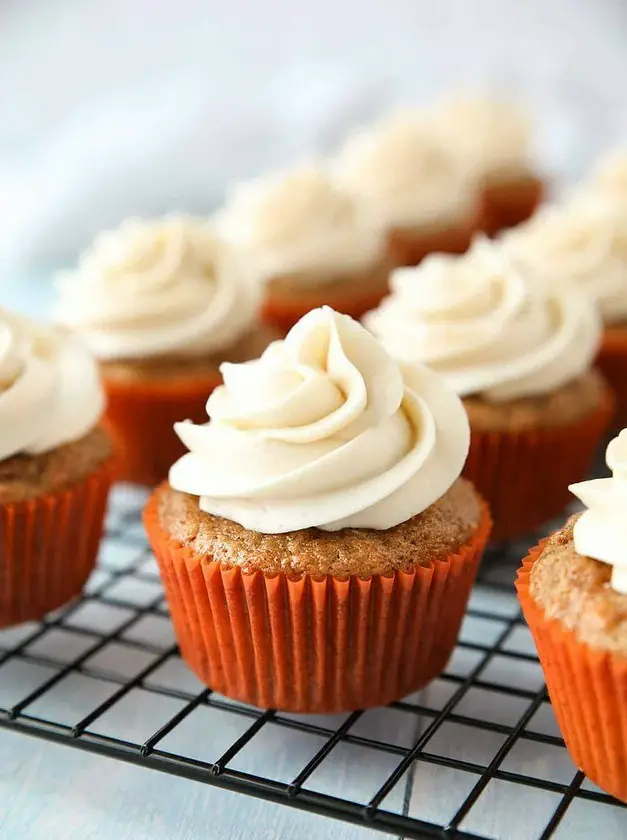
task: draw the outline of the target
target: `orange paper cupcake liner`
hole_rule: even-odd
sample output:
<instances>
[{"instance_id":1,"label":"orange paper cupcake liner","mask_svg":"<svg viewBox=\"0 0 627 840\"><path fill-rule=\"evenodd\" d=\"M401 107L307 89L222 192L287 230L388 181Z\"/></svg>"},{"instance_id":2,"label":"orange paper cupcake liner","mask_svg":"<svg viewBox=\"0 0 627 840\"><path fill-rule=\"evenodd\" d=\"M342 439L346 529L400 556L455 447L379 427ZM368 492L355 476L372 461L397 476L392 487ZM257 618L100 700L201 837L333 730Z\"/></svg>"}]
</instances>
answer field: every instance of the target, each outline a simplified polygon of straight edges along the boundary
<instances>
[{"instance_id":1,"label":"orange paper cupcake liner","mask_svg":"<svg viewBox=\"0 0 627 840\"><path fill-rule=\"evenodd\" d=\"M480 228L478 218L470 218L465 222L461 222L457 225L444 228L424 228L426 230L397 228L391 230L388 236L388 249L390 262L393 267L414 266L421 262L424 257L435 252L462 254L466 252L470 246L473 237Z\"/></svg>"},{"instance_id":2,"label":"orange paper cupcake liner","mask_svg":"<svg viewBox=\"0 0 627 840\"><path fill-rule=\"evenodd\" d=\"M574 763L596 784L620 800L627 801L627 658L611 652L593 648L578 639L574 631L567 628L556 619L549 619L530 593L530 575L532 567L540 555L546 540L530 551L518 573L516 585L523 612L534 639L557 720L568 750Z\"/></svg>"},{"instance_id":3,"label":"orange paper cupcake liner","mask_svg":"<svg viewBox=\"0 0 627 840\"><path fill-rule=\"evenodd\" d=\"M188 419L200 424L207 421L205 406L211 391L222 382L218 371L213 375L179 380L122 381L105 378L104 385L107 396L107 407L103 424L116 444L117 454L115 473L118 480L127 481L152 487L165 478L171 465L187 451L173 430L174 423Z\"/></svg>"},{"instance_id":4,"label":"orange paper cupcake liner","mask_svg":"<svg viewBox=\"0 0 627 840\"><path fill-rule=\"evenodd\" d=\"M293 579L284 574L242 573L240 566L228 568L194 552L171 538L160 526L155 492L144 511L144 523L160 569L182 657L201 680L217 692L250 704L296 712L327 713L383 705L417 690L443 670L454 647L474 577L489 535L491 521L487 506L483 505L481 523L469 541L454 554L408 573L341 580L331 576L317 579L307 575Z\"/></svg>"},{"instance_id":5,"label":"orange paper cupcake liner","mask_svg":"<svg viewBox=\"0 0 627 840\"><path fill-rule=\"evenodd\" d=\"M597 445L609 426L614 410L614 400L607 388L600 405L595 411L569 425L516 430L481 431L471 427L471 441L469 454L464 473L490 505L494 523L492 539L496 541L516 538L534 530L560 514L572 499L568 486L586 477L592 465Z\"/></svg>"},{"instance_id":6,"label":"orange paper cupcake liner","mask_svg":"<svg viewBox=\"0 0 627 840\"><path fill-rule=\"evenodd\" d=\"M617 430L627 426L627 327L606 327L596 363L604 376L614 391L616 399L616 411L614 419L614 426Z\"/></svg>"},{"instance_id":7,"label":"orange paper cupcake liner","mask_svg":"<svg viewBox=\"0 0 627 840\"><path fill-rule=\"evenodd\" d=\"M0 505L0 628L27 621L40 619L47 613L61 606L79 595L96 562L109 489L112 477L111 458L90 476L62 490L24 501Z\"/></svg>"},{"instance_id":8,"label":"orange paper cupcake liner","mask_svg":"<svg viewBox=\"0 0 627 840\"><path fill-rule=\"evenodd\" d=\"M533 176L484 186L481 199L481 227L484 232L492 236L505 229L516 226L529 218L533 214L544 198L545 190L544 183L540 179Z\"/></svg>"}]
</instances>

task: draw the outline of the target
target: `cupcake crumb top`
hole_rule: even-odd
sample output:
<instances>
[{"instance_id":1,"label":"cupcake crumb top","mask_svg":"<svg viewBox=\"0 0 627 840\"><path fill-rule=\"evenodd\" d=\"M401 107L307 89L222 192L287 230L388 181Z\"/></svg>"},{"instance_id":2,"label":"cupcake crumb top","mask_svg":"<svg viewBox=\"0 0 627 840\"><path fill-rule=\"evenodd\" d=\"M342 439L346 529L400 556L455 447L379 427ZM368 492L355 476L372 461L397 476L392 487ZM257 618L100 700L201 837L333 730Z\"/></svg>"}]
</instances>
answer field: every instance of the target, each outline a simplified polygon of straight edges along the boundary
<instances>
[{"instance_id":1,"label":"cupcake crumb top","mask_svg":"<svg viewBox=\"0 0 627 840\"><path fill-rule=\"evenodd\" d=\"M479 524L481 517L481 505L473 486L464 479L458 479L441 498L421 513L394 527L384 531L350 527L340 531L324 531L313 528L279 534L264 534L249 530L232 521L200 511L196 497L165 487L158 491L158 509L161 526L173 538L192 549L196 555L227 567L240 566L244 572L250 573L258 570L268 574L283 573L297 577L302 575L346 577L353 575L367 577L377 574L389 575L396 571L410 571L417 566L429 566L434 560L443 559L466 543Z\"/></svg>"},{"instance_id":2,"label":"cupcake crumb top","mask_svg":"<svg viewBox=\"0 0 627 840\"><path fill-rule=\"evenodd\" d=\"M61 490L85 478L99 468L113 454L113 447L106 433L101 428L97 427L84 437L43 453L32 455L19 454L0 462L0 505L24 501L35 498L44 494Z\"/></svg>"},{"instance_id":3,"label":"cupcake crumb top","mask_svg":"<svg viewBox=\"0 0 627 840\"><path fill-rule=\"evenodd\" d=\"M531 569L530 586L531 595L539 606L543 608L547 617L561 621L566 627L573 630L581 641L595 647L627 655L627 596L613 590L610 585L612 566L579 554L575 549L573 534L574 527L580 514L571 517L563 528L550 537L540 556Z\"/></svg>"}]
</instances>

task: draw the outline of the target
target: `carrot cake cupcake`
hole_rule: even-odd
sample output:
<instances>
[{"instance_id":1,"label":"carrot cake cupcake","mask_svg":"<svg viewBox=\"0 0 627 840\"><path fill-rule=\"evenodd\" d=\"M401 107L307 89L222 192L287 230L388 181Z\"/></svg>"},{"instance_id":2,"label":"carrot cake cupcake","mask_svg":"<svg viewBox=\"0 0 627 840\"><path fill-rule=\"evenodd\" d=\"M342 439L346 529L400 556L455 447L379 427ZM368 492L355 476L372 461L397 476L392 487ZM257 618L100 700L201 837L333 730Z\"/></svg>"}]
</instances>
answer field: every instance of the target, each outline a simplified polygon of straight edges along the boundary
<instances>
[{"instance_id":1,"label":"carrot cake cupcake","mask_svg":"<svg viewBox=\"0 0 627 840\"><path fill-rule=\"evenodd\" d=\"M455 144L468 170L477 180L481 202L482 230L491 235L502 229L514 226L530 217L544 196L544 185L533 162L531 127L526 113L515 102L484 96L458 96L443 101L435 110L435 118L444 134Z\"/></svg>"},{"instance_id":2,"label":"carrot cake cupcake","mask_svg":"<svg viewBox=\"0 0 627 840\"><path fill-rule=\"evenodd\" d=\"M627 425L627 190L625 204L606 199L594 192L581 191L570 202L548 208L505 238L504 245L525 277L549 289L582 290L598 305L603 320L604 328L597 360L598 366L614 390L617 398L616 426Z\"/></svg>"},{"instance_id":3,"label":"carrot cake cupcake","mask_svg":"<svg viewBox=\"0 0 627 840\"><path fill-rule=\"evenodd\" d=\"M613 474L612 478L597 479L573 485L570 489L587 507L583 514L572 517L564 527L531 551L518 574L517 588L525 616L534 637L557 719L568 749L575 764L594 782L619 799L627 802L627 729L625 725L625 699L627 695L627 490L627 429L607 446L607 463Z\"/></svg>"},{"instance_id":4,"label":"carrot cake cupcake","mask_svg":"<svg viewBox=\"0 0 627 840\"><path fill-rule=\"evenodd\" d=\"M272 344L257 362L223 366L224 385L214 390L206 407L211 421L202 425L179 423L176 429L189 452L173 465L167 482L154 491L143 518L158 561L182 654L195 673L213 689L245 702L294 711L327 712L376 706L415 691L443 669L453 648L491 521L486 507L469 482L460 478L469 443L468 421L460 401L438 376L420 365L398 365L359 323L326 307L309 312L282 341Z\"/></svg>"},{"instance_id":5,"label":"carrot cake cupcake","mask_svg":"<svg viewBox=\"0 0 627 840\"><path fill-rule=\"evenodd\" d=\"M446 138L433 119L419 110L400 111L377 126L357 133L348 140L335 162L336 177L358 200L378 214L386 225L391 259L394 265L415 265L427 254L434 251L461 253L466 250L479 222L476 179L456 150L454 138Z\"/></svg>"},{"instance_id":6,"label":"carrot cake cupcake","mask_svg":"<svg viewBox=\"0 0 627 840\"><path fill-rule=\"evenodd\" d=\"M520 536L559 514L568 502L567 484L585 477L597 444L610 420L613 402L610 391L593 367L602 329L595 306L575 291L546 293L526 282L497 245L482 239L465 256L431 255L417 269L397 269L391 277L392 295L363 320L393 356L409 362L423 362L442 375L463 400L471 425L471 448L465 472L489 502L493 511L495 540Z\"/></svg>"},{"instance_id":7,"label":"carrot cake cupcake","mask_svg":"<svg viewBox=\"0 0 627 840\"><path fill-rule=\"evenodd\" d=\"M325 304L357 318L377 304L387 291L388 265L384 227L378 216L338 186L322 168L315 165L304 165L291 171L270 175L236 187L218 221L220 232L247 255L250 267L263 285L262 315L264 320L284 333L309 310Z\"/></svg>"},{"instance_id":8,"label":"carrot cake cupcake","mask_svg":"<svg viewBox=\"0 0 627 840\"><path fill-rule=\"evenodd\" d=\"M208 393L220 382L219 365L225 360L240 361L257 356L269 341L268 335L256 325L258 291L231 247L218 238L206 223L179 215L153 221L128 220L115 230L101 234L81 258L77 269L58 278L57 320L80 333L99 360L108 402L104 423L118 445L117 478L151 486L166 477L170 463L184 451L171 426L182 417L201 421Z\"/></svg>"},{"instance_id":9,"label":"carrot cake cupcake","mask_svg":"<svg viewBox=\"0 0 627 840\"><path fill-rule=\"evenodd\" d=\"M86 347L67 331L39 324L5 310L0 310L0 628L40 618L78 595L95 564L111 477L112 445L98 425L105 405L96 363Z\"/></svg>"}]
</instances>

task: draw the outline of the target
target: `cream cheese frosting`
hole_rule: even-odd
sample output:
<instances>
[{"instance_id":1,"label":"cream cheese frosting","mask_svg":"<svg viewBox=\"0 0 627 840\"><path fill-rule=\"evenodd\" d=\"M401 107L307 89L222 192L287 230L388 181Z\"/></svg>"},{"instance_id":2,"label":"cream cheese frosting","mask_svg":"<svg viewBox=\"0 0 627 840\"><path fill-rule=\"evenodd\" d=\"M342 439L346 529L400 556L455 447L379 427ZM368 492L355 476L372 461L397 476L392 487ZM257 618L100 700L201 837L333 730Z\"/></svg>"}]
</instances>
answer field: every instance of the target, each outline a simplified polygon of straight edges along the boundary
<instances>
[{"instance_id":1,"label":"cream cheese frosting","mask_svg":"<svg viewBox=\"0 0 627 840\"><path fill-rule=\"evenodd\" d=\"M602 156L594 167L589 177L581 187L582 194L593 194L604 200L617 203L627 209L627 149L615 149Z\"/></svg>"},{"instance_id":2,"label":"cream cheese frosting","mask_svg":"<svg viewBox=\"0 0 627 840\"><path fill-rule=\"evenodd\" d=\"M528 115L520 105L509 100L470 94L459 94L442 101L434 110L434 118L444 136L455 145L466 166L479 178L520 175L529 172L532 142L531 124Z\"/></svg>"},{"instance_id":3,"label":"cream cheese frosting","mask_svg":"<svg viewBox=\"0 0 627 840\"><path fill-rule=\"evenodd\" d=\"M313 527L333 531L348 527L388 529L423 511L444 494L461 473L469 446L468 420L460 400L437 375L422 366L398 364L364 328L350 318L326 307L310 311L295 325L284 340L271 344L258 361L222 365L224 383L208 399L207 411L211 418L207 424L178 423L174 428L189 451L171 467L169 478L172 488L198 496L201 510L238 522L245 528L264 533L281 533Z\"/></svg>"},{"instance_id":4,"label":"cream cheese frosting","mask_svg":"<svg viewBox=\"0 0 627 840\"><path fill-rule=\"evenodd\" d=\"M57 320L81 333L97 357L102 360L141 359L163 356L197 357L217 353L233 345L253 328L258 302L258 293L241 260L232 247L217 237L207 223L184 216L173 216L153 221L130 219L115 230L102 233L82 256L77 269L58 277Z\"/></svg>"},{"instance_id":5,"label":"cream cheese frosting","mask_svg":"<svg viewBox=\"0 0 627 840\"><path fill-rule=\"evenodd\" d=\"M338 180L362 202L377 209L390 227L407 227L424 225L456 223L473 213L476 200L476 180L468 168L466 162L457 152L451 138L446 138L433 120L417 110L399 111L379 125L358 132L351 137L340 152L334 165Z\"/></svg>"},{"instance_id":6,"label":"cream cheese frosting","mask_svg":"<svg viewBox=\"0 0 627 840\"><path fill-rule=\"evenodd\" d=\"M100 383L97 363L78 337L62 329L39 324L5 310L0 310L0 461L19 454L38 455L79 439L92 430L97 424L104 410L104 394Z\"/></svg>"},{"instance_id":7,"label":"cream cheese frosting","mask_svg":"<svg viewBox=\"0 0 627 840\"><path fill-rule=\"evenodd\" d=\"M503 245L528 281L565 294L574 289L589 295L598 305L604 321L612 323L627 320L627 203L623 207L600 200L593 195L587 196L581 195L565 204L547 207L527 222L504 236Z\"/></svg>"},{"instance_id":8,"label":"cream cheese frosting","mask_svg":"<svg viewBox=\"0 0 627 840\"><path fill-rule=\"evenodd\" d=\"M364 323L381 341L393 356L412 362L422 362L441 375L460 396L477 395L494 402L546 394L569 382L590 368L599 344L601 327L597 311L586 298L573 292L544 294L528 285L497 245L479 239L465 256L430 255L418 267L398 269L391 276L392 293L378 308L365 316Z\"/></svg>"},{"instance_id":9,"label":"cream cheese frosting","mask_svg":"<svg viewBox=\"0 0 627 840\"><path fill-rule=\"evenodd\" d=\"M596 479L571 485L569 489L587 508L575 523L573 535L575 548L579 555L587 556L612 566L610 586L619 593L627 595L627 429L623 429L609 444L606 451L606 462L612 473L612 478Z\"/></svg>"},{"instance_id":10,"label":"cream cheese frosting","mask_svg":"<svg viewBox=\"0 0 627 840\"><path fill-rule=\"evenodd\" d=\"M295 281L323 283L336 281L338 273L355 271L371 266L383 258L385 243L384 228L381 219L337 185L322 167L307 163L288 172L272 174L238 186L233 190L226 207L218 216L217 225L223 235L247 253L254 269L262 279L293 273Z\"/></svg>"}]
</instances>

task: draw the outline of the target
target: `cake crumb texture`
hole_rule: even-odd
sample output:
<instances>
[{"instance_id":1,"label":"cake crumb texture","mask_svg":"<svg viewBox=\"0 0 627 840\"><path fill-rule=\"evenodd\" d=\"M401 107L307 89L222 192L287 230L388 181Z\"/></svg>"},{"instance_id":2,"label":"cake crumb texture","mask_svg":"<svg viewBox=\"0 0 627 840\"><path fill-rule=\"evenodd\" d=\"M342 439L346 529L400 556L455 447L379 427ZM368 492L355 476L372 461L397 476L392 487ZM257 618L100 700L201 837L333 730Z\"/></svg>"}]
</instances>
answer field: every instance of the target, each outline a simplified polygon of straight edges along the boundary
<instances>
[{"instance_id":1,"label":"cake crumb texture","mask_svg":"<svg viewBox=\"0 0 627 840\"><path fill-rule=\"evenodd\" d=\"M60 490L85 478L97 470L113 453L113 446L108 436L99 426L82 438L39 455L30 455L20 454L0 462L0 504L23 501Z\"/></svg>"},{"instance_id":2,"label":"cake crumb texture","mask_svg":"<svg viewBox=\"0 0 627 840\"><path fill-rule=\"evenodd\" d=\"M572 629L580 640L594 647L627 655L627 596L616 592L610 585L612 566L579 554L574 550L573 529L580 513L570 518L564 527L550 537L540 556L531 568L530 581L530 592L537 604L542 607L547 617L561 621L567 628Z\"/></svg>"},{"instance_id":3,"label":"cake crumb texture","mask_svg":"<svg viewBox=\"0 0 627 840\"><path fill-rule=\"evenodd\" d=\"M481 514L480 500L471 483L464 479L458 479L444 496L420 514L388 530L352 528L329 532L313 528L282 534L264 534L248 530L237 523L200 511L197 497L176 491L165 484L158 492L158 509L161 526L172 538L193 549L197 555L210 561L217 561L227 567L238 565L246 572L283 573L296 577L307 574L315 577L329 575L342 578L354 575L366 577L376 574L390 574L397 570L410 571L417 566L427 566L435 560L443 559L463 546L479 525Z\"/></svg>"}]
</instances>

